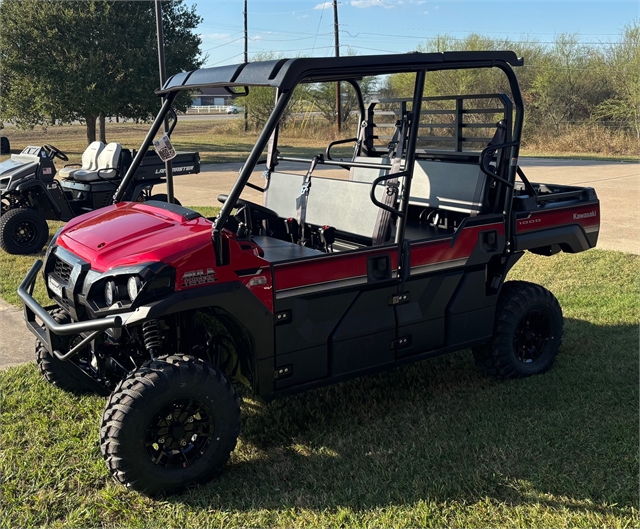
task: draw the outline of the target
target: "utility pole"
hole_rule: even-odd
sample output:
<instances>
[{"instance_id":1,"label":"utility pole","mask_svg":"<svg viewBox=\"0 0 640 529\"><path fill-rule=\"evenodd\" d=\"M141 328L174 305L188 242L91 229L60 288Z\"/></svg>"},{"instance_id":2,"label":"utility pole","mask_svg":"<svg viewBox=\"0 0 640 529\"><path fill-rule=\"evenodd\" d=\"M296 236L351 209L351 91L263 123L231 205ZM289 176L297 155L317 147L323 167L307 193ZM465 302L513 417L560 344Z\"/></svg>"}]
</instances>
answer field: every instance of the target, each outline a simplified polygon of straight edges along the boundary
<instances>
[{"instance_id":1,"label":"utility pole","mask_svg":"<svg viewBox=\"0 0 640 529\"><path fill-rule=\"evenodd\" d=\"M244 63L248 63L248 27L247 0L244 0ZM246 133L248 130L248 120L247 101L245 100L243 112L244 116L244 132Z\"/></svg>"},{"instance_id":2,"label":"utility pole","mask_svg":"<svg viewBox=\"0 0 640 529\"><path fill-rule=\"evenodd\" d=\"M334 32L335 54L336 58L340 56L339 34L338 11L337 4L337 0L333 0L334 22ZM336 84L336 104L335 102L336 110L336 119L337 131L340 132L341 128L341 104L340 83L339 80Z\"/></svg>"},{"instance_id":3,"label":"utility pole","mask_svg":"<svg viewBox=\"0 0 640 529\"><path fill-rule=\"evenodd\" d=\"M164 46L164 40L162 14L161 0L155 0L155 8L157 32L158 57L159 65L160 87L162 88L166 80L166 72ZM167 181L167 201L170 203L174 203L174 191L172 165L172 160L167 160L165 163L165 173ZM164 131L166 134L169 130L169 118L167 117L164 122Z\"/></svg>"}]
</instances>

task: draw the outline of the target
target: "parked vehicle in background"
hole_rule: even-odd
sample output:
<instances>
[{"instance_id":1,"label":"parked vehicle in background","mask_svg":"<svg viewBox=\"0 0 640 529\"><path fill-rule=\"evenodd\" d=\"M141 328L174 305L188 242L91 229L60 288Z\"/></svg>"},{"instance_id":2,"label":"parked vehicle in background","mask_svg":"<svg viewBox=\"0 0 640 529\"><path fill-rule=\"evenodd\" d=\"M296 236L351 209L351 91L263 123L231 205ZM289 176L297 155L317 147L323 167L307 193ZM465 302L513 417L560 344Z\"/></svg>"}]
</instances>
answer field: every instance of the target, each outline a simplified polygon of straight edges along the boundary
<instances>
[{"instance_id":1,"label":"parked vehicle in background","mask_svg":"<svg viewBox=\"0 0 640 529\"><path fill-rule=\"evenodd\" d=\"M240 426L240 406L232 382L243 383L265 401L470 347L478 365L492 375L512 379L543 373L552 366L563 337L562 310L553 294L539 285L505 278L526 250L541 255L582 252L597 245L600 219L599 201L593 188L530 183L517 164L525 109L514 70L524 62L511 51L494 51L290 59L211 68L172 76L159 93L165 97L163 107L114 197L120 201L178 93L208 87L272 86L277 92L276 104L229 194L217 197L224 205L216 218L205 218L193 210L162 202L119 203L72 220L52 240L44 260L43 274L54 309L44 309L31 295L42 262L37 260L19 288L28 328L38 337L36 356L41 372L50 383L71 391L92 391L109 395L99 431L102 454L116 481L147 494L176 491L210 479L223 468L236 444ZM353 135L329 143L325 151L307 159L289 155L278 141L279 123L298 84L349 82L359 96L359 123ZM510 94L445 94L439 97L423 97L425 78L434 71L468 70L492 67L504 76ZM405 72L414 81L411 98L364 103L357 80ZM264 193L262 205L241 198L245 186ZM256 166L263 170L264 186L248 182ZM338 171L327 178L315 171L320 164ZM353 154L339 157L336 149L347 144ZM284 160L297 169L281 169Z\"/></svg>"},{"instance_id":2,"label":"parked vehicle in background","mask_svg":"<svg viewBox=\"0 0 640 529\"><path fill-rule=\"evenodd\" d=\"M240 110L237 106L233 105L229 106L228 106L226 110L226 114L238 114L239 110Z\"/></svg>"},{"instance_id":3,"label":"parked vehicle in background","mask_svg":"<svg viewBox=\"0 0 640 529\"><path fill-rule=\"evenodd\" d=\"M9 139L5 136L0 136L0 154L10 154L11 151ZM0 122L0 129L1 131L4 127L4 126L2 122Z\"/></svg>"},{"instance_id":4,"label":"parked vehicle in background","mask_svg":"<svg viewBox=\"0 0 640 529\"><path fill-rule=\"evenodd\" d=\"M51 145L28 146L19 154L12 155L10 159L0 163L0 248L12 254L29 254L39 252L46 243L49 233L47 220L67 221L77 216L111 204L112 198L133 158L135 151L124 149L117 143L104 144L98 141L91 144L83 155L82 164L70 164L59 171L61 179L56 179L55 158L68 162L68 155ZM134 201L157 200L166 201L166 194L153 194L154 187L165 182L165 165L154 151L148 151L139 166L130 186L121 199ZM195 152L179 152L173 162L173 174L199 173L200 168L199 154Z\"/></svg>"}]
</instances>

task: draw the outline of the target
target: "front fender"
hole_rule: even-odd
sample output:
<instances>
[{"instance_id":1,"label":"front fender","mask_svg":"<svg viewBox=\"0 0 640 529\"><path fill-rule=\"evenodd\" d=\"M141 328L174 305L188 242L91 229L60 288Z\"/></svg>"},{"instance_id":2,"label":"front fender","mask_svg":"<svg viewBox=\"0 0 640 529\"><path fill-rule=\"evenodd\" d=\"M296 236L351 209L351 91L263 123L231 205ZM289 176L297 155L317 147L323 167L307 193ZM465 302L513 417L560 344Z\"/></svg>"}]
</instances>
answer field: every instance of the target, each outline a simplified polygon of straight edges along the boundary
<instances>
[{"instance_id":1,"label":"front fender","mask_svg":"<svg viewBox=\"0 0 640 529\"><path fill-rule=\"evenodd\" d=\"M250 340L253 349L251 363L254 367L254 392L267 400L274 392L274 331L273 314L242 282L232 281L185 291L176 292L158 301L144 305L127 315L121 315L125 326L136 325L148 320L158 319L177 313L207 308L221 308L244 328Z\"/></svg>"}]
</instances>

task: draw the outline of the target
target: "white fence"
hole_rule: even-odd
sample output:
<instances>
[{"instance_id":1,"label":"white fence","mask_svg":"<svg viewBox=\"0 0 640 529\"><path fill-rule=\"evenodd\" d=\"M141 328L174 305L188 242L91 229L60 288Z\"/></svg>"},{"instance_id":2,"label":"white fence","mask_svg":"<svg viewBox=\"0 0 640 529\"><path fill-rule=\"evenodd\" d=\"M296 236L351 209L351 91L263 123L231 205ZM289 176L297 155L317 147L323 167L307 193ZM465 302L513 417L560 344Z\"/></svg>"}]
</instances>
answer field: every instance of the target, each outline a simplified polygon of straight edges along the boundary
<instances>
[{"instance_id":1,"label":"white fence","mask_svg":"<svg viewBox=\"0 0 640 529\"><path fill-rule=\"evenodd\" d=\"M211 105L209 106L192 106L187 109L187 114L214 114L225 113L234 105ZM239 109L240 112L243 109Z\"/></svg>"}]
</instances>

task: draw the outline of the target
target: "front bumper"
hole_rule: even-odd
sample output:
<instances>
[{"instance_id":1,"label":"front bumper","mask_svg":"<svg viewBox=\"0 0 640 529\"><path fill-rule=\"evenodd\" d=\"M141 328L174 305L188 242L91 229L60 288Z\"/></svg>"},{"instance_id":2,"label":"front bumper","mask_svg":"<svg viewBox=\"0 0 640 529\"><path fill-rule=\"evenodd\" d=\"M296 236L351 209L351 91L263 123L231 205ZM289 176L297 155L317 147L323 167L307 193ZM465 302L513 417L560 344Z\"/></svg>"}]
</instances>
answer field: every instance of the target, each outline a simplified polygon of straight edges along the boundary
<instances>
[{"instance_id":1,"label":"front bumper","mask_svg":"<svg viewBox=\"0 0 640 529\"><path fill-rule=\"evenodd\" d=\"M112 316L93 320L63 324L56 322L45 308L40 305L32 296L33 291L38 273L43 264L41 260L37 260L28 272L18 289L18 294L24 304L24 317L28 328L45 347L52 354L60 360L65 361L71 358L108 329L122 327L123 323L121 316ZM88 333L81 341L65 354L59 352L60 336L77 335L75 334ZM44 328L37 322L36 317L43 322Z\"/></svg>"}]
</instances>

